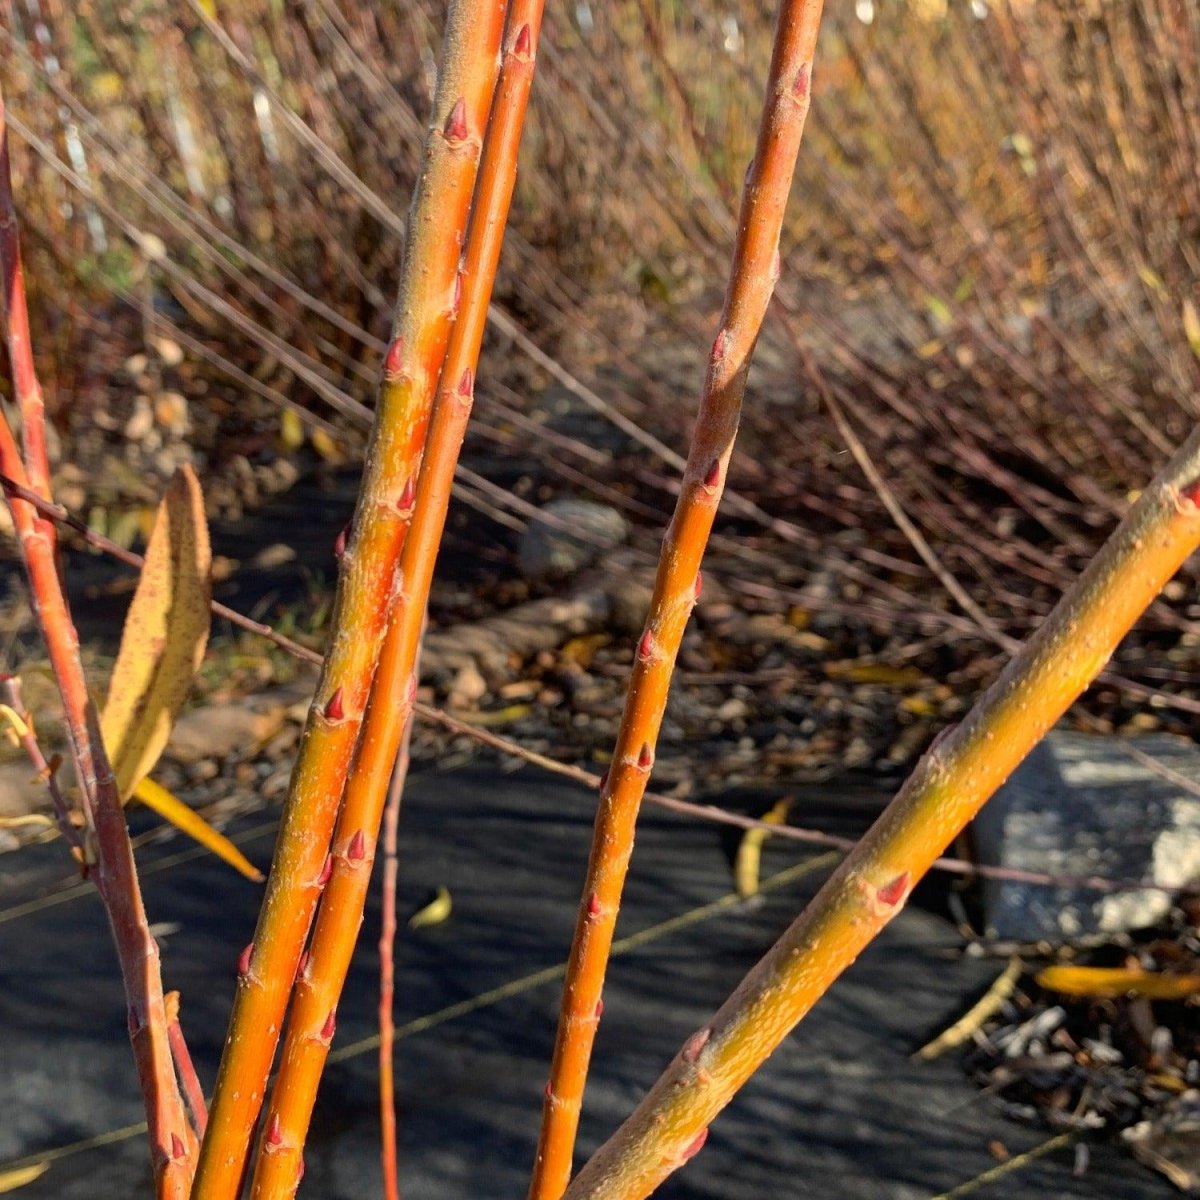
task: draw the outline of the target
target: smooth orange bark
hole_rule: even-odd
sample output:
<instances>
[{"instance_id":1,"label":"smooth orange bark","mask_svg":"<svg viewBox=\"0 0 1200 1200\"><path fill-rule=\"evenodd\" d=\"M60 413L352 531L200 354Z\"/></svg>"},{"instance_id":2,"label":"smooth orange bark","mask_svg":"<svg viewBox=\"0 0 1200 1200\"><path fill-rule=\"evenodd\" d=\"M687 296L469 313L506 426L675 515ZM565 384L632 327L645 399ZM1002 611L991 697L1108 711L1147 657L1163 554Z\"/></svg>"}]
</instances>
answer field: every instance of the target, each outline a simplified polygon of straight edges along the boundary
<instances>
[{"instance_id":1,"label":"smooth orange bark","mask_svg":"<svg viewBox=\"0 0 1200 1200\"><path fill-rule=\"evenodd\" d=\"M676 656L700 589L699 573L734 443L750 361L779 271L779 237L809 103L812 63L822 7L821 0L784 0L781 6L755 158L747 177L728 287L676 509L664 539L648 618L636 655L611 767L601 788L590 859L565 982L556 1043L529 1200L559 1200L570 1176L575 1139L593 1043L600 1016L604 977L632 847L637 814L648 783Z\"/></svg>"}]
</instances>

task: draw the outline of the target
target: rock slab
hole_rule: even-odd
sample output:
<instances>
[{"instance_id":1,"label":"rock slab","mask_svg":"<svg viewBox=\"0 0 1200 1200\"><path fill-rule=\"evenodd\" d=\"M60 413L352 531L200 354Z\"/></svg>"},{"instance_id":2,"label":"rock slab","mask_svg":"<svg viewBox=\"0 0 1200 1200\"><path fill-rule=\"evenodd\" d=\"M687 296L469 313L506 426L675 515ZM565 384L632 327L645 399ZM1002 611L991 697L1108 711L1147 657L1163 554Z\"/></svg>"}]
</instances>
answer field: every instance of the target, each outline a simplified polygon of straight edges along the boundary
<instances>
[{"instance_id":1,"label":"rock slab","mask_svg":"<svg viewBox=\"0 0 1200 1200\"><path fill-rule=\"evenodd\" d=\"M1200 749L1188 740L1166 735L1147 735L1129 739L1054 731L1034 750L970 826L978 862L1063 876L1153 881L1161 887L1180 887L1200 880L1200 795L1188 790L1186 780L1200 786ZM983 884L985 930L989 937L1026 943L1079 941L1153 925L1170 908L1171 898L1160 890L1134 889L1110 893L1072 886L1054 887L988 879Z\"/></svg>"}]
</instances>

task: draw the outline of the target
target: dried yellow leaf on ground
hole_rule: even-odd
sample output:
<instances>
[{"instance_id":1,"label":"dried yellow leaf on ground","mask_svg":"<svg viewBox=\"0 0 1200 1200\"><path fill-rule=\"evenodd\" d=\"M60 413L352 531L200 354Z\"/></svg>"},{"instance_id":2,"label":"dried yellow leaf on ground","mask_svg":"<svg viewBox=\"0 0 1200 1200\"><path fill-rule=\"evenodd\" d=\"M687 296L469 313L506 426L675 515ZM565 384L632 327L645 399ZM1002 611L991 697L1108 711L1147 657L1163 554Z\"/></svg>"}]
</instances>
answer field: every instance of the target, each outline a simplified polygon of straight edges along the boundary
<instances>
[{"instance_id":1,"label":"dried yellow leaf on ground","mask_svg":"<svg viewBox=\"0 0 1200 1200\"><path fill-rule=\"evenodd\" d=\"M442 923L449 918L452 912L452 898L449 889L444 886L439 886L434 899L413 914L408 923L408 928L413 929L434 926Z\"/></svg>"},{"instance_id":2,"label":"dried yellow leaf on ground","mask_svg":"<svg viewBox=\"0 0 1200 1200\"><path fill-rule=\"evenodd\" d=\"M762 846L769 833L766 829L755 827L746 831L739 844L734 863L735 885L738 895L746 900L759 892ZM778 801L761 819L765 825L784 825L792 803L792 797L787 797Z\"/></svg>"},{"instance_id":3,"label":"dried yellow leaf on ground","mask_svg":"<svg viewBox=\"0 0 1200 1200\"><path fill-rule=\"evenodd\" d=\"M12 1192L33 1182L49 1171L50 1161L43 1161L32 1165L7 1171L0 1173L0 1194Z\"/></svg>"},{"instance_id":4,"label":"dried yellow leaf on ground","mask_svg":"<svg viewBox=\"0 0 1200 1200\"><path fill-rule=\"evenodd\" d=\"M1200 316L1194 303L1190 300L1186 300L1183 305L1182 314L1183 328L1190 347L1195 356L1200 358Z\"/></svg>"},{"instance_id":5,"label":"dried yellow leaf on ground","mask_svg":"<svg viewBox=\"0 0 1200 1200\"><path fill-rule=\"evenodd\" d=\"M184 466L174 476L159 507L138 586L128 614L101 721L102 732L123 801L129 798L138 782L153 768L166 744L173 723L189 691L206 646L210 625L211 581L211 553L201 488L191 467Z\"/></svg>"},{"instance_id":6,"label":"dried yellow leaf on ground","mask_svg":"<svg viewBox=\"0 0 1200 1200\"><path fill-rule=\"evenodd\" d=\"M909 666L898 667L877 663L843 663L828 663L824 669L827 676L834 679L843 679L853 683L868 684L876 684L884 686L914 686L928 681L926 677L918 668Z\"/></svg>"},{"instance_id":7,"label":"dried yellow leaf on ground","mask_svg":"<svg viewBox=\"0 0 1200 1200\"><path fill-rule=\"evenodd\" d=\"M1082 966L1051 966L1037 973L1036 982L1048 990L1071 996L1118 997L1133 993L1150 999L1167 1000L1184 1000L1200 992L1200 974L1173 975L1134 968L1106 968Z\"/></svg>"}]
</instances>

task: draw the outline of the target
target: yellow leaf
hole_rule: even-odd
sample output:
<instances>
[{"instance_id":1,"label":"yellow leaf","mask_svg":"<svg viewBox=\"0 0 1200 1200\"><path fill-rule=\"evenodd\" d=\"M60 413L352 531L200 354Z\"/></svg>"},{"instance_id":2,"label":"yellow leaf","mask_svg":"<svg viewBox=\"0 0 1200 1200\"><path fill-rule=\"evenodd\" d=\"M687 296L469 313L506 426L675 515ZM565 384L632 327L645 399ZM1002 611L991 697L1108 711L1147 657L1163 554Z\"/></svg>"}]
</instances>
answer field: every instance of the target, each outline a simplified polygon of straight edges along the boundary
<instances>
[{"instance_id":1,"label":"yellow leaf","mask_svg":"<svg viewBox=\"0 0 1200 1200\"><path fill-rule=\"evenodd\" d=\"M173 723L187 695L204 652L210 626L211 554L200 486L190 466L178 470L164 495L147 549L141 576L128 614L101 721L102 732L123 800L129 799L139 781L153 768L166 744Z\"/></svg>"},{"instance_id":2,"label":"yellow leaf","mask_svg":"<svg viewBox=\"0 0 1200 1200\"><path fill-rule=\"evenodd\" d=\"M1171 975L1134 968L1105 968L1081 966L1051 966L1039 972L1036 977L1037 983L1048 990L1071 996L1120 997L1132 993L1151 999L1166 1000L1185 1000L1200 992L1200 975Z\"/></svg>"},{"instance_id":3,"label":"yellow leaf","mask_svg":"<svg viewBox=\"0 0 1200 1200\"><path fill-rule=\"evenodd\" d=\"M7 1171L0 1172L0 1194L12 1192L36 1180L46 1173L50 1167L50 1161L43 1161L32 1165Z\"/></svg>"},{"instance_id":4,"label":"yellow leaf","mask_svg":"<svg viewBox=\"0 0 1200 1200\"><path fill-rule=\"evenodd\" d=\"M735 885L738 895L744 899L758 894L762 846L769 832L759 826L746 831L739 844L735 859L734 869ZM761 819L765 824L778 825L784 824L793 799L786 797L777 802Z\"/></svg>"},{"instance_id":5,"label":"yellow leaf","mask_svg":"<svg viewBox=\"0 0 1200 1200\"><path fill-rule=\"evenodd\" d=\"M876 684L888 686L909 686L919 684L925 681L925 677L921 671L914 667L895 667L884 664L842 663L829 663L824 668L827 677L838 679L844 679L850 682L864 684Z\"/></svg>"},{"instance_id":6,"label":"yellow leaf","mask_svg":"<svg viewBox=\"0 0 1200 1200\"><path fill-rule=\"evenodd\" d=\"M313 429L310 438L311 443L314 449L322 459L334 465L338 465L346 461L346 454L336 441L327 433L323 429Z\"/></svg>"},{"instance_id":7,"label":"yellow leaf","mask_svg":"<svg viewBox=\"0 0 1200 1200\"><path fill-rule=\"evenodd\" d=\"M1182 311L1183 328L1191 350L1196 357L1200 359L1200 316L1194 303L1189 299L1184 301Z\"/></svg>"},{"instance_id":8,"label":"yellow leaf","mask_svg":"<svg viewBox=\"0 0 1200 1200\"><path fill-rule=\"evenodd\" d=\"M1138 276L1144 284L1156 292L1160 299L1167 299L1169 294L1166 286L1161 277L1148 266L1143 266L1138 269Z\"/></svg>"},{"instance_id":9,"label":"yellow leaf","mask_svg":"<svg viewBox=\"0 0 1200 1200\"><path fill-rule=\"evenodd\" d=\"M262 882L265 877L241 852L230 840L214 828L189 806L147 776L135 785L133 797L151 809L227 863L245 877L255 882Z\"/></svg>"},{"instance_id":10,"label":"yellow leaf","mask_svg":"<svg viewBox=\"0 0 1200 1200\"><path fill-rule=\"evenodd\" d=\"M305 438L304 426L298 414L292 409L284 408L280 415L280 424L278 442L280 449L285 452L293 452L303 445Z\"/></svg>"},{"instance_id":11,"label":"yellow leaf","mask_svg":"<svg viewBox=\"0 0 1200 1200\"><path fill-rule=\"evenodd\" d=\"M413 914L408 923L410 929L434 926L442 923L450 917L452 910L452 899L448 888L439 885L433 900Z\"/></svg>"},{"instance_id":12,"label":"yellow leaf","mask_svg":"<svg viewBox=\"0 0 1200 1200\"><path fill-rule=\"evenodd\" d=\"M522 719L532 711L533 706L529 704L514 704L501 709L459 714L459 718L465 722L478 727L492 727L508 725Z\"/></svg>"}]
</instances>

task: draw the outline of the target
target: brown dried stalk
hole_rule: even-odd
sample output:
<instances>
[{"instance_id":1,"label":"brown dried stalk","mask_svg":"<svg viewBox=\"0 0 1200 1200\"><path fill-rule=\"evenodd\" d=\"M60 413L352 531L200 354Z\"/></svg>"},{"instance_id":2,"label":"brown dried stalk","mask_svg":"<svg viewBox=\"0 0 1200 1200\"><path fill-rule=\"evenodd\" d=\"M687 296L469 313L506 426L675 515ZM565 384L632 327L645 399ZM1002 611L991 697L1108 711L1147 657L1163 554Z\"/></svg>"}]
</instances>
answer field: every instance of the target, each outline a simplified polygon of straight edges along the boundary
<instances>
[{"instance_id":1,"label":"brown dried stalk","mask_svg":"<svg viewBox=\"0 0 1200 1200\"><path fill-rule=\"evenodd\" d=\"M378 1078L381 1137L381 1162L384 1200L399 1200L394 1073L394 961L398 868L398 828L401 803L409 765L412 718L406 724L389 787L389 794L384 816L382 840L384 859L381 899L382 918L378 948L380 961Z\"/></svg>"},{"instance_id":2,"label":"brown dried stalk","mask_svg":"<svg viewBox=\"0 0 1200 1200\"><path fill-rule=\"evenodd\" d=\"M119 957L128 1007L128 1025L146 1108L157 1196L182 1199L187 1195L194 1160L189 1143L190 1132L172 1066L157 944L150 934L121 803L79 657L79 643L57 570L55 526L29 503L7 497L32 595L34 613L45 641L62 700L76 774L96 843L95 882L107 911ZM4 101L0 94L0 273L3 285L3 309L9 366L22 422L24 463L7 421L0 413L0 470L48 500L49 476L42 397L32 356L16 214L13 199Z\"/></svg>"},{"instance_id":3,"label":"brown dried stalk","mask_svg":"<svg viewBox=\"0 0 1200 1200\"><path fill-rule=\"evenodd\" d=\"M957 834L1098 673L1129 628L1200 543L1200 427L1145 492L1056 609L962 721L933 745L893 802L805 910L705 1027L693 1034L635 1112L585 1166L566 1193L567 1200L639 1200L702 1148L711 1120L884 925L894 917L942 848Z\"/></svg>"},{"instance_id":4,"label":"brown dried stalk","mask_svg":"<svg viewBox=\"0 0 1200 1200\"><path fill-rule=\"evenodd\" d=\"M574 1144L591 1052L601 1012L604 976L632 846L637 813L648 782L674 664L687 621L700 592L700 564L713 523L735 437L750 360L779 271L779 236L809 104L812 63L822 6L821 0L782 0L756 153L747 178L725 305L713 349L676 510L665 537L647 623L637 651L611 767L602 784L591 853L565 984L550 1081L547 1086L539 1146L529 1195L532 1200L559 1200L570 1177Z\"/></svg>"},{"instance_id":5,"label":"brown dried stalk","mask_svg":"<svg viewBox=\"0 0 1200 1200\"><path fill-rule=\"evenodd\" d=\"M450 340L417 492L412 526L402 553L395 604L380 660L356 761L348 782L334 837L331 872L305 964L301 970L251 1195L262 1200L293 1193L299 1170L300 1155L334 1028L334 1015L360 927L386 792L404 728L413 711L417 680L415 667L425 609L459 453L473 397L474 377L515 176L520 138L533 69L542 4L523 1L513 6L501 75L486 136L464 265L462 303Z\"/></svg>"},{"instance_id":6,"label":"brown dried stalk","mask_svg":"<svg viewBox=\"0 0 1200 1200\"><path fill-rule=\"evenodd\" d=\"M384 360L384 377L357 510L342 565L331 640L292 780L258 929L242 957L238 991L196 1179L195 1200L230 1200L239 1186L285 1011L315 907L331 871L330 838L351 755L360 730L395 584L395 567L410 518L430 408L460 296L459 254L476 175L479 139L493 93L504 10L502 0L457 0L451 5L424 166L410 218L394 335Z\"/></svg>"}]
</instances>

